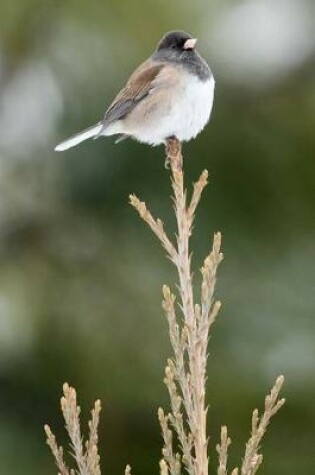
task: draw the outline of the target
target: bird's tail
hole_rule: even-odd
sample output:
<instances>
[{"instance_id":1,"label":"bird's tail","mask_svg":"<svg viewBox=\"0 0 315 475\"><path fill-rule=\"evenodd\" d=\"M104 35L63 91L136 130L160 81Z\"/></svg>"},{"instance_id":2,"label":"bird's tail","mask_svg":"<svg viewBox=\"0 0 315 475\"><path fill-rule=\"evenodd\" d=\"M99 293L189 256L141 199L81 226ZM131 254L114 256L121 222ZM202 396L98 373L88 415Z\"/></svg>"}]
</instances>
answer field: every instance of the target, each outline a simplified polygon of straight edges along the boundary
<instances>
[{"instance_id":1,"label":"bird's tail","mask_svg":"<svg viewBox=\"0 0 315 475\"><path fill-rule=\"evenodd\" d=\"M83 141L84 141L92 137L95 137L101 130L103 126L101 122L98 122L92 126L72 136L66 140L62 142L55 147L55 151L63 151L75 146Z\"/></svg>"}]
</instances>

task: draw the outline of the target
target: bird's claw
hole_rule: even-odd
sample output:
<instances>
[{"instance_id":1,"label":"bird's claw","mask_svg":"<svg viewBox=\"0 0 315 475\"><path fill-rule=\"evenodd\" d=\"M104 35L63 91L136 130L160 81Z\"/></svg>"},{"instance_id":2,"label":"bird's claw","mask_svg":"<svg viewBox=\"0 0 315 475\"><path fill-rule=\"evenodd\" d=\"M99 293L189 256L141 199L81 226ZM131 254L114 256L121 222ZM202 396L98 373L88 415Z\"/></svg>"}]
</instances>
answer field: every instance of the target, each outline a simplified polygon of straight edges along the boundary
<instances>
[{"instance_id":1,"label":"bird's claw","mask_svg":"<svg viewBox=\"0 0 315 475\"><path fill-rule=\"evenodd\" d=\"M173 136L166 139L165 146L166 157L164 166L167 169L171 168L175 170L181 170L182 168L182 163L181 144L179 140L175 137L174 138Z\"/></svg>"}]
</instances>

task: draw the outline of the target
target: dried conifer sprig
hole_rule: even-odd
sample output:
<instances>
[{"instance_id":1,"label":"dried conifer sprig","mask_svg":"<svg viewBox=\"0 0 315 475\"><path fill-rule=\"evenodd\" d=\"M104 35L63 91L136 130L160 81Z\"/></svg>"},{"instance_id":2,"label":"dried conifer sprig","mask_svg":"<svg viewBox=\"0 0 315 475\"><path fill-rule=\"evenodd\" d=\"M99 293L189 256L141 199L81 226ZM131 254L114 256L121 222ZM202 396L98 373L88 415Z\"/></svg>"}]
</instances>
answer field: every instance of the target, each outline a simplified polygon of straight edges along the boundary
<instances>
[{"instance_id":1,"label":"dried conifer sprig","mask_svg":"<svg viewBox=\"0 0 315 475\"><path fill-rule=\"evenodd\" d=\"M62 447L58 447L55 436L51 431L50 427L47 425L45 425L44 428L46 435L46 441L51 450L52 453L55 459L56 464L61 475L69 475L69 470L66 465L63 458L63 449Z\"/></svg>"},{"instance_id":2,"label":"dried conifer sprig","mask_svg":"<svg viewBox=\"0 0 315 475\"><path fill-rule=\"evenodd\" d=\"M219 465L217 471L217 475L228 475L227 469L228 447L229 447L231 443L231 439L228 437L227 428L228 427L225 426L221 427L221 440L220 444L217 444L216 449L217 452L219 456Z\"/></svg>"},{"instance_id":3,"label":"dried conifer sprig","mask_svg":"<svg viewBox=\"0 0 315 475\"><path fill-rule=\"evenodd\" d=\"M281 374L277 379L272 389L265 399L265 405L264 412L259 418L259 413L257 409L253 410L251 436L246 445L245 454L241 469L241 475L255 475L263 460L263 456L259 452L261 442L271 418L275 415L284 404L286 400L283 398L279 399L279 394L284 382L284 378Z\"/></svg>"},{"instance_id":4,"label":"dried conifer sprig","mask_svg":"<svg viewBox=\"0 0 315 475\"><path fill-rule=\"evenodd\" d=\"M45 430L47 438L47 442L53 454L59 471L61 475L73 475L77 473L80 475L101 475L100 466L100 459L98 451L98 432L99 418L101 410L101 404L99 400L95 402L94 407L91 412L91 419L88 424L89 426L89 436L84 445L80 425L80 414L81 410L77 403L76 390L66 383L63 386L63 396L61 399L61 408L65 423L65 427L69 436L71 452L77 464L77 471L73 469L69 470L66 465L63 458L63 448L57 445L56 439L49 426L45 425Z\"/></svg>"},{"instance_id":5,"label":"dried conifer sprig","mask_svg":"<svg viewBox=\"0 0 315 475\"><path fill-rule=\"evenodd\" d=\"M160 464L160 475L178 475L180 471L180 460L190 475L208 475L207 433L206 428L207 407L205 400L207 350L211 326L214 322L221 305L219 301L214 301L214 292L218 267L223 258L221 247L221 233L214 234L212 250L205 259L201 270L202 278L200 303L195 304L191 270L191 258L189 248L189 241L192 231L195 213L203 191L208 181L208 173L205 169L194 186L189 204L184 186L183 162L180 145L173 138L166 148L171 169L174 208L177 225L176 244L168 237L161 220L153 218L145 203L140 201L135 195L130 195L130 202L158 238L178 271L181 320L178 318L175 303L176 298L168 286L163 286L163 308L168 322L171 345L173 350L173 358L168 360L164 380L170 396L171 412L165 416L163 409L159 409L159 417L164 443L162 451L163 458ZM241 470L241 475L254 475L263 458L258 452L261 440L270 419L280 408L285 400L276 400L284 378L280 377L266 400L265 412L259 421L257 411L254 411L252 435L246 446L246 451ZM227 463L228 449L231 441L227 434L227 430L224 426L221 431L221 441L216 448L219 456L218 475L228 475ZM174 455L174 437L175 433L182 453ZM230 475L236 475L240 472L236 467Z\"/></svg>"}]
</instances>

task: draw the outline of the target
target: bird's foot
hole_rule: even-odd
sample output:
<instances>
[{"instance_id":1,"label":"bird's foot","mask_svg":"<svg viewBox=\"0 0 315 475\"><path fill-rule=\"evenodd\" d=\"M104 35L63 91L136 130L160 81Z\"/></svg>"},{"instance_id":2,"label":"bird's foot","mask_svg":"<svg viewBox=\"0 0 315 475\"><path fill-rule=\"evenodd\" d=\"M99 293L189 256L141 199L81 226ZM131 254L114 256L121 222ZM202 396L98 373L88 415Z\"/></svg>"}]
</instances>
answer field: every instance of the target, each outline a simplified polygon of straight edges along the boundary
<instances>
[{"instance_id":1,"label":"bird's foot","mask_svg":"<svg viewBox=\"0 0 315 475\"><path fill-rule=\"evenodd\" d=\"M165 162L165 168L167 169L172 168L170 169L178 171L182 170L183 162L183 160L181 150L181 143L175 136L171 136L166 139L165 146L166 157Z\"/></svg>"}]
</instances>

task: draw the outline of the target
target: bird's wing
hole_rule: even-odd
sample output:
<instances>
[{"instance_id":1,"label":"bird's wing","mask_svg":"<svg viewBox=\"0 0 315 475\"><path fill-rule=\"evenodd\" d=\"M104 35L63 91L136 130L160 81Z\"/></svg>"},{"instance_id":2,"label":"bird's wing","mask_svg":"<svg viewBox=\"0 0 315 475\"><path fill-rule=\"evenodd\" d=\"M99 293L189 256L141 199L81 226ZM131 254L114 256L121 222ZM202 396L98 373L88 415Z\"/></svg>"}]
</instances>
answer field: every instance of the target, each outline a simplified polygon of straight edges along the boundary
<instances>
[{"instance_id":1,"label":"bird's wing","mask_svg":"<svg viewBox=\"0 0 315 475\"><path fill-rule=\"evenodd\" d=\"M153 64L150 59L138 67L129 79L126 85L118 94L107 110L104 117L103 122L104 127L113 122L122 119L133 110L135 106L149 94L152 87L153 82L164 67L161 63L157 64Z\"/></svg>"}]
</instances>

